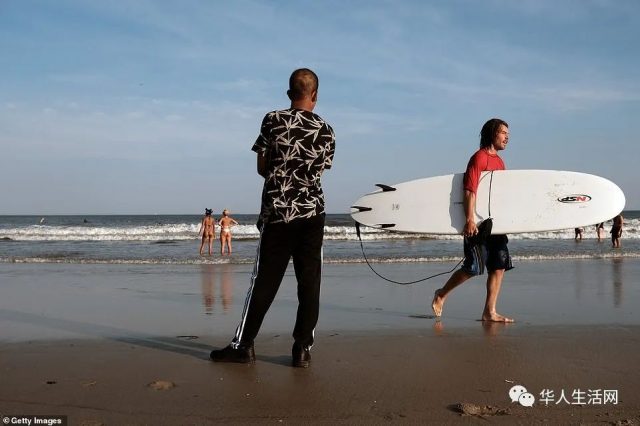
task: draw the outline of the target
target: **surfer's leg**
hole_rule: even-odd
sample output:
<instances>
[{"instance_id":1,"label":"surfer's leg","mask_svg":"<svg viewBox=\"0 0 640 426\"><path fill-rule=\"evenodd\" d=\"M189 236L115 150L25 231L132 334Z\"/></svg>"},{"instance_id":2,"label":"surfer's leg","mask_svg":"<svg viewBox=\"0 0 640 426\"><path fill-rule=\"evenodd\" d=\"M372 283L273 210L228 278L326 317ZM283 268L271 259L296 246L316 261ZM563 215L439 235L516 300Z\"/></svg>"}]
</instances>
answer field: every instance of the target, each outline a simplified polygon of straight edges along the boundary
<instances>
[{"instance_id":1,"label":"surfer's leg","mask_svg":"<svg viewBox=\"0 0 640 426\"><path fill-rule=\"evenodd\" d=\"M512 322L515 320L503 316L497 313L496 306L500 291L503 278L505 271L513 269L512 261L508 248L508 239L506 235L491 235L487 240L486 244L487 252L487 264L488 276L486 284L487 291L485 305L482 316L483 321L508 322Z\"/></svg>"},{"instance_id":2,"label":"surfer's leg","mask_svg":"<svg viewBox=\"0 0 640 426\"><path fill-rule=\"evenodd\" d=\"M451 275L449 279L442 288L435 290L434 297L432 303L432 309L436 317L440 317L442 313L444 303L447 297L452 290L466 281L474 275L465 272L463 269L459 269Z\"/></svg>"},{"instance_id":3,"label":"surfer's leg","mask_svg":"<svg viewBox=\"0 0 640 426\"><path fill-rule=\"evenodd\" d=\"M432 309L436 317L440 317L442 313L444 303L447 297L450 292L473 276L484 274L484 254L486 250L479 244L472 244L465 236L463 247L465 259L461 268L452 274L443 287L435 291L432 303Z\"/></svg>"},{"instance_id":4,"label":"surfer's leg","mask_svg":"<svg viewBox=\"0 0 640 426\"><path fill-rule=\"evenodd\" d=\"M505 317L497 313L496 308L497 300L500 292L502 280L504 275L505 269L498 269L489 272L486 285L487 289L487 292L484 310L482 316L482 321L507 322L514 322L512 318Z\"/></svg>"}]
</instances>

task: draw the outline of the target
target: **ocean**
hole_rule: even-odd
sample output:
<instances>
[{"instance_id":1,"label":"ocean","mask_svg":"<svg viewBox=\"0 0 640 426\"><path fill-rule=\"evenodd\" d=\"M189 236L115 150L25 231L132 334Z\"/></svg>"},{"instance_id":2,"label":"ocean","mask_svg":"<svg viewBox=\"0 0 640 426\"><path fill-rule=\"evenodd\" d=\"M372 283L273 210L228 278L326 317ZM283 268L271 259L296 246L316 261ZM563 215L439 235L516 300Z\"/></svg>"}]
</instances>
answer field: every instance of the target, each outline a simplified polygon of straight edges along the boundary
<instances>
[{"instance_id":1,"label":"ocean","mask_svg":"<svg viewBox=\"0 0 640 426\"><path fill-rule=\"evenodd\" d=\"M0 216L0 263L132 264L252 264L255 256L259 234L256 225L257 215L233 215L240 224L233 228L233 255L221 257L219 253L220 245L217 239L214 245L214 255L201 257L198 253L200 242L198 234L201 215L148 215L26 216ZM530 260L595 259L625 257L640 258L640 211L624 211L625 221L621 249L612 249L610 240L611 221L605 223L605 236L601 242L597 241L594 225L585 229L582 241L574 241L574 229L549 232L510 235L510 251L515 261ZM457 262L462 256L461 237L398 233L362 228L362 237L367 258L373 263ZM364 263L353 220L347 214L328 214L326 219L324 253L325 263Z\"/></svg>"}]
</instances>

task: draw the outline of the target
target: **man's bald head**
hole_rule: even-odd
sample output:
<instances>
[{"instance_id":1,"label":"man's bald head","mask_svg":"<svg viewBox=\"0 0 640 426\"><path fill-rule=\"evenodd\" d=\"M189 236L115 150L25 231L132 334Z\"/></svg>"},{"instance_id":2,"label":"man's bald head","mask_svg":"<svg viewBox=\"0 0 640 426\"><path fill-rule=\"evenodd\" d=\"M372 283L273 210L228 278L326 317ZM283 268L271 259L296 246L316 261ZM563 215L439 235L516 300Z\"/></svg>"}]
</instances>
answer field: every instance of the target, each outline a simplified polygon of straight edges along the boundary
<instances>
[{"instance_id":1,"label":"man's bald head","mask_svg":"<svg viewBox=\"0 0 640 426\"><path fill-rule=\"evenodd\" d=\"M291 75L289 81L289 89L287 93L289 97L292 101L297 101L306 98L311 98L315 103L315 98L317 94L319 81L317 75L309 69L305 68L301 68L294 71Z\"/></svg>"}]
</instances>

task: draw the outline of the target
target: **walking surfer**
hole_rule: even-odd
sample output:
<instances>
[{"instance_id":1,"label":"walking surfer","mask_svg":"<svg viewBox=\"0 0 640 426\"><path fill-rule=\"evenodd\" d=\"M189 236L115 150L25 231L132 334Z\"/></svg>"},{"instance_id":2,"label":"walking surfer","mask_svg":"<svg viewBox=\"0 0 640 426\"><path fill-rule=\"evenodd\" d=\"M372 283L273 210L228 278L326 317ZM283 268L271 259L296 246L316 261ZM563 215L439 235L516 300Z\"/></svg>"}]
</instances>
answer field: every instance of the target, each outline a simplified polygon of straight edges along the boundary
<instances>
[{"instance_id":1,"label":"walking surfer","mask_svg":"<svg viewBox=\"0 0 640 426\"><path fill-rule=\"evenodd\" d=\"M507 245L508 239L506 235L490 235L476 244L472 244L471 237L478 235L478 227L475 221L475 215L476 193L482 171L505 170L505 165L498 152L506 149L509 139L509 131L507 122L497 118L493 118L486 122L480 132L480 149L470 158L464 177L464 210L466 218L466 222L463 230L465 259L462 267L453 274L441 289L436 289L432 303L432 309L437 317L441 316L444 304L451 291L472 277L483 274L485 267L488 271L486 286L486 298L482 317L482 321L505 322L513 322L513 319L501 315L495 310L501 287L504 272L513 268Z\"/></svg>"}]
</instances>

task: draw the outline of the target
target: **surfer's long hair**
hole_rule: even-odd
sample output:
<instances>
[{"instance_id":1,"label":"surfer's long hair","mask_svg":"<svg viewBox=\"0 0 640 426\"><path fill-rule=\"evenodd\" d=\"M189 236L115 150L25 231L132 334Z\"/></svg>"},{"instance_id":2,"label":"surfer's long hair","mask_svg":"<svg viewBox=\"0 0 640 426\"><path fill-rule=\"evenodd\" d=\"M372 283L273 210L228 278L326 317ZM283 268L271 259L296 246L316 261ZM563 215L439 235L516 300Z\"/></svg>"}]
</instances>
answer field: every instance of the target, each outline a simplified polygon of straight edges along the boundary
<instances>
[{"instance_id":1,"label":"surfer's long hair","mask_svg":"<svg viewBox=\"0 0 640 426\"><path fill-rule=\"evenodd\" d=\"M485 123L482 128L480 134L480 148L486 148L492 145L498 133L500 126L502 125L508 128L508 123L501 119L497 118L492 118Z\"/></svg>"}]
</instances>

